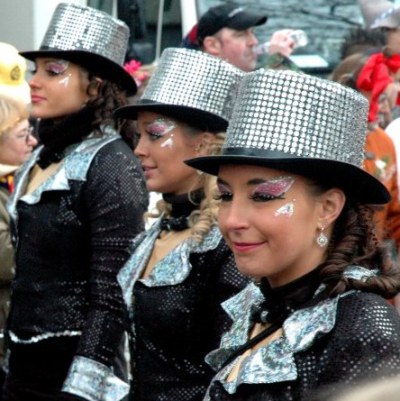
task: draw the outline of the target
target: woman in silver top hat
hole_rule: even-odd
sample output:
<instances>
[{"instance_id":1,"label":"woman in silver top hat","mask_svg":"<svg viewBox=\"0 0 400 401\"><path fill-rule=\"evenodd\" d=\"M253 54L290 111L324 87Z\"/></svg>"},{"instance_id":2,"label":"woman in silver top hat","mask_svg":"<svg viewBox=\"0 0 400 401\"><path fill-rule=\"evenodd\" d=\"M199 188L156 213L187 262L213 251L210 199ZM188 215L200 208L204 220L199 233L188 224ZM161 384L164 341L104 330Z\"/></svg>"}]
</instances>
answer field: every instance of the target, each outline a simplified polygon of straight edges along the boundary
<instances>
[{"instance_id":1,"label":"woman in silver top hat","mask_svg":"<svg viewBox=\"0 0 400 401\"><path fill-rule=\"evenodd\" d=\"M204 356L218 345L222 331L230 325L230 319L224 317L219 303L239 291L247 282L235 267L232 254L224 242L215 221L215 201L207 196L209 187L215 186L215 179L201 174L183 162L187 158L215 153L219 149L226 129L236 85L243 74L236 68L220 59L194 50L170 48L164 51L156 69L140 101L135 105L123 107L116 112L117 117L137 120L138 143L134 153L141 159L148 189L163 194L154 214L158 218L148 230L137 237L131 248L131 257L119 274L119 279L130 314L133 335L131 346L132 397L136 401L193 401L202 400L213 371L204 362Z\"/></svg>"},{"instance_id":2,"label":"woman in silver top hat","mask_svg":"<svg viewBox=\"0 0 400 401\"><path fill-rule=\"evenodd\" d=\"M124 333L126 326L126 310L117 280L117 273L128 257L127 246L143 228L142 217L147 208L148 195L140 165L132 150L115 130L112 114L114 109L127 103L125 92L135 93L135 83L122 67L129 31L126 25L106 14L90 8L61 3L55 11L40 50L21 53L36 64L30 82L33 117L40 119L38 133L42 144L18 173L9 209L12 218L14 243L16 247L16 274L13 284L10 313L7 327L10 353L9 368L1 400L120 400L130 391L126 376L127 366L122 365Z\"/></svg>"},{"instance_id":3,"label":"woman in silver top hat","mask_svg":"<svg viewBox=\"0 0 400 401\"><path fill-rule=\"evenodd\" d=\"M218 177L219 225L228 245L232 249L239 271L255 280L240 293L224 303L224 308L233 320L232 327L223 337L219 348L210 353L206 359L217 372L210 385L205 400L234 401L310 401L319 392L334 393L338 388L368 379L400 374L400 316L384 298L393 296L400 288L399 270L391 264L389 255L377 238L371 204L384 204L391 198L382 183L361 168L366 130L368 103L359 93L334 83L298 73L259 70L243 78L221 155L188 160L189 165Z\"/></svg>"}]
</instances>

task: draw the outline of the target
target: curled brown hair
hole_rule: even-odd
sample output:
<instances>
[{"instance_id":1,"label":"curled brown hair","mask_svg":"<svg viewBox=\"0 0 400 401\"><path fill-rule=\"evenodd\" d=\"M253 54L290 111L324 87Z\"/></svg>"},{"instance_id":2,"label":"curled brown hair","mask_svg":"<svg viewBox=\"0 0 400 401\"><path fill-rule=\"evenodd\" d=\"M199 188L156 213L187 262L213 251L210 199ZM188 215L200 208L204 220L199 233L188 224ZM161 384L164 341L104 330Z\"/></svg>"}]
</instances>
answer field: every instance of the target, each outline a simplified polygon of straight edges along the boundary
<instances>
[{"instance_id":1,"label":"curled brown hair","mask_svg":"<svg viewBox=\"0 0 400 401\"><path fill-rule=\"evenodd\" d=\"M375 211L371 206L360 204L354 204L347 199L344 209L335 224L332 237L330 241L327 257L321 268L322 281L326 286L331 297L351 289L373 292L387 298L391 297L400 291L400 272L398 266L392 262L387 248L377 237L374 215ZM364 280L357 280L344 277L343 272L350 265L356 265L373 270L377 270L378 275Z\"/></svg>"},{"instance_id":2,"label":"curled brown hair","mask_svg":"<svg viewBox=\"0 0 400 401\"><path fill-rule=\"evenodd\" d=\"M109 81L97 81L95 77L90 77L90 83L88 87L88 93L90 96L90 92L96 85L98 93L96 97L91 97L87 104L94 112L95 117L92 123L93 128L99 132L100 125L111 125L117 129L124 140L132 147L134 146L134 134L135 130L133 121L126 121L122 124L117 126L113 117L113 111L119 107L127 105L128 101L124 91L121 91L117 84Z\"/></svg>"}]
</instances>

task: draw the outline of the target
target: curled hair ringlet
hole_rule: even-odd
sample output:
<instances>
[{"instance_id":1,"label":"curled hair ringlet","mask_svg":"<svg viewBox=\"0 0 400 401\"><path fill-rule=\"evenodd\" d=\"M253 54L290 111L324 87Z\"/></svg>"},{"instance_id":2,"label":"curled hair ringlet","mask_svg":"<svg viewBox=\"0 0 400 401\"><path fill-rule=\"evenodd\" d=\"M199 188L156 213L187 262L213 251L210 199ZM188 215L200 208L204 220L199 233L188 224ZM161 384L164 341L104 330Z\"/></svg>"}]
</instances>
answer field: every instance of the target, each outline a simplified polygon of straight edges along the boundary
<instances>
[{"instance_id":1,"label":"curled hair ringlet","mask_svg":"<svg viewBox=\"0 0 400 401\"><path fill-rule=\"evenodd\" d=\"M327 258L321 267L321 275L322 281L326 286L326 290L332 297L352 289L372 292L387 298L394 297L400 290L400 271L398 266L391 260L388 249L384 242L379 241L376 231L373 216L375 211L372 206L360 204L354 204L350 201L346 201L345 207L335 225L329 246ZM362 281L344 277L343 273L348 265L359 265L374 270L380 266L378 275Z\"/></svg>"},{"instance_id":2,"label":"curled hair ringlet","mask_svg":"<svg viewBox=\"0 0 400 401\"><path fill-rule=\"evenodd\" d=\"M98 91L97 96L91 97L86 104L94 110L95 117L93 121L93 128L99 132L99 125L106 124L116 126L118 126L113 117L113 111L117 108L128 104L127 98L124 92L120 90L117 84L106 80L102 80L100 81L96 80L96 85L98 85ZM124 141L131 147L132 128L131 124L121 124L119 132ZM93 82L93 76L88 75L90 82Z\"/></svg>"}]
</instances>

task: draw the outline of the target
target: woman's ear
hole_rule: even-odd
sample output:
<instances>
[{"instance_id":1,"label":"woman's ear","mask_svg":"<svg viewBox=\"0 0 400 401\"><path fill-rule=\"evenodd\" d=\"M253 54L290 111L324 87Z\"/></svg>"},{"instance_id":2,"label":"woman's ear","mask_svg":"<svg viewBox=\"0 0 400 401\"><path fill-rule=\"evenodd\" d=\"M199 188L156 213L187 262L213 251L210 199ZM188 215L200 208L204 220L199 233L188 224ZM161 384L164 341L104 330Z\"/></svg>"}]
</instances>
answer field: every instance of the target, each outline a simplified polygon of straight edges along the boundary
<instances>
[{"instance_id":1,"label":"woman's ear","mask_svg":"<svg viewBox=\"0 0 400 401\"><path fill-rule=\"evenodd\" d=\"M87 92L90 98L94 98L98 96L99 94L99 89L102 82L102 79L98 77L94 77L89 83L87 90Z\"/></svg>"},{"instance_id":2,"label":"woman's ear","mask_svg":"<svg viewBox=\"0 0 400 401\"><path fill-rule=\"evenodd\" d=\"M197 146L195 147L196 153L196 157L203 156L207 156L211 154L212 148L216 140L215 135L209 132L204 132L199 135Z\"/></svg>"},{"instance_id":3,"label":"woman's ear","mask_svg":"<svg viewBox=\"0 0 400 401\"><path fill-rule=\"evenodd\" d=\"M340 215L344 207L346 201L346 197L344 193L341 189L337 188L332 188L322 194L320 200L321 204L321 208L319 217L321 224L325 227L327 227L334 223Z\"/></svg>"}]
</instances>

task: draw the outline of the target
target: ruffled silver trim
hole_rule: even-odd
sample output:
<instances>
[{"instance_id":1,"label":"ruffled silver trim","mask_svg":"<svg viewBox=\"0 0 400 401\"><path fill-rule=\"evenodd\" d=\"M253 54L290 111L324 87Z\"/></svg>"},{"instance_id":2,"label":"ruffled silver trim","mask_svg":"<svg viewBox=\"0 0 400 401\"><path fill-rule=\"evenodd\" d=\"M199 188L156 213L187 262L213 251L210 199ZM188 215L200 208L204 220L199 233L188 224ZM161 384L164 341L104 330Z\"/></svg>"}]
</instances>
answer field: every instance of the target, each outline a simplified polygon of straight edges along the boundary
<instances>
[{"instance_id":1,"label":"ruffled silver trim","mask_svg":"<svg viewBox=\"0 0 400 401\"><path fill-rule=\"evenodd\" d=\"M234 322L230 330L222 338L220 348L208 354L206 360L215 370L219 370L213 380L221 382L228 393L233 394L241 383L271 383L294 380L298 377L294 358L294 354L305 350L311 347L316 337L327 334L334 328L336 321L336 315L339 299L355 292L349 291L334 298L327 299L312 307L299 310L290 315L284 323L282 328L283 332L282 336L261 347L242 360L238 374L235 380L227 382L227 379L232 369L238 361L238 358L220 370L227 357L236 349L248 340L248 334L253 324L250 319L252 305L258 305L263 299L262 294L254 284L249 284L244 290L224 303L223 307L232 318ZM351 266L343 273L346 277L363 280L377 275L376 269L372 271L359 266ZM210 400L208 391L204 401Z\"/></svg>"},{"instance_id":2,"label":"ruffled silver trim","mask_svg":"<svg viewBox=\"0 0 400 401\"><path fill-rule=\"evenodd\" d=\"M14 191L10 198L8 205L8 210L13 219L17 221L17 212L16 205L19 200L29 204L34 204L39 202L43 192L47 191L62 190L70 190L69 180L85 181L91 162L101 148L107 144L119 138L119 136L112 127L106 126L102 128L103 135L100 137L93 134L79 144L72 145L68 150L67 156L63 159L55 172L37 188L31 193L24 195L29 179L29 175L32 168L36 163L40 153L41 147L35 150L30 159L18 170L15 181L16 183Z\"/></svg>"},{"instance_id":3,"label":"ruffled silver trim","mask_svg":"<svg viewBox=\"0 0 400 401\"><path fill-rule=\"evenodd\" d=\"M202 253L216 248L221 240L222 236L217 226L213 226L200 244L197 243L189 238L185 240L176 247L155 265L149 276L144 279L140 279L153 249L154 244L160 233L162 215L148 230L137 237L131 247L131 256L119 273L118 280L122 289L124 299L131 313L132 313L132 297L134 284L139 280L145 285L149 287L176 285L183 282L189 275L192 267L189 260L190 253Z\"/></svg>"},{"instance_id":4,"label":"ruffled silver trim","mask_svg":"<svg viewBox=\"0 0 400 401\"><path fill-rule=\"evenodd\" d=\"M62 391L70 393L84 398L90 401L119 401L129 393L129 384L117 377L110 368L96 361L81 356L75 357L63 386Z\"/></svg>"}]
</instances>

